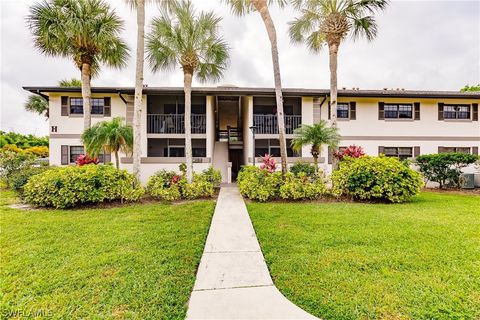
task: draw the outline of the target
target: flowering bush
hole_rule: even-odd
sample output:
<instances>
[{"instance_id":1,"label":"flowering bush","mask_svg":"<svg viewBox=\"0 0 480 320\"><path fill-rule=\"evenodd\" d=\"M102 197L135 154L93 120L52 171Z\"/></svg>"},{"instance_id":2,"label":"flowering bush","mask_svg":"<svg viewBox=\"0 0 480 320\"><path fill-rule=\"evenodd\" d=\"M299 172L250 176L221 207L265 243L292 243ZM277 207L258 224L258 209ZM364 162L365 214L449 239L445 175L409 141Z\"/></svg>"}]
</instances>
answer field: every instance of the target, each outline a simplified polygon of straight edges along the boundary
<instances>
[{"instance_id":1,"label":"flowering bush","mask_svg":"<svg viewBox=\"0 0 480 320\"><path fill-rule=\"evenodd\" d=\"M85 154L82 154L77 157L76 164L79 166L81 166L89 164L98 164L98 162L99 162L97 158L92 158Z\"/></svg>"},{"instance_id":2,"label":"flowering bush","mask_svg":"<svg viewBox=\"0 0 480 320\"><path fill-rule=\"evenodd\" d=\"M275 171L276 169L276 162L272 155L267 154L266 153L264 157L262 157L263 164L259 165L261 169L265 169L269 172L271 173Z\"/></svg>"},{"instance_id":3,"label":"flowering bush","mask_svg":"<svg viewBox=\"0 0 480 320\"><path fill-rule=\"evenodd\" d=\"M359 158L365 155L365 153L362 147L354 145L350 145L349 147L340 151L338 151L334 152L334 156L341 161L344 157Z\"/></svg>"},{"instance_id":4,"label":"flowering bush","mask_svg":"<svg viewBox=\"0 0 480 320\"><path fill-rule=\"evenodd\" d=\"M49 148L45 146L33 146L35 147L30 147L24 150L25 153L32 154L36 156L41 158L45 158L49 156Z\"/></svg>"}]
</instances>

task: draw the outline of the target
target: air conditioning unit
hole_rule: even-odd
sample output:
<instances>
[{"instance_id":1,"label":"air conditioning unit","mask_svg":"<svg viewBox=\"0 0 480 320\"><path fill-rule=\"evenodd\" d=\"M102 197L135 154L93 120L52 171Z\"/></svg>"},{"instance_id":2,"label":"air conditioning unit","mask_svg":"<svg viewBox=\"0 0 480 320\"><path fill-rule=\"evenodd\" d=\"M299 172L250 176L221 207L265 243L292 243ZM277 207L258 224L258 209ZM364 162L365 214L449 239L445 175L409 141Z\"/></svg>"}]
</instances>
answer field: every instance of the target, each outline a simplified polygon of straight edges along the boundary
<instances>
[{"instance_id":1,"label":"air conditioning unit","mask_svg":"<svg viewBox=\"0 0 480 320\"><path fill-rule=\"evenodd\" d=\"M466 189L474 189L475 187L474 174L472 173L465 173L461 175L460 180L460 184L461 188Z\"/></svg>"}]
</instances>

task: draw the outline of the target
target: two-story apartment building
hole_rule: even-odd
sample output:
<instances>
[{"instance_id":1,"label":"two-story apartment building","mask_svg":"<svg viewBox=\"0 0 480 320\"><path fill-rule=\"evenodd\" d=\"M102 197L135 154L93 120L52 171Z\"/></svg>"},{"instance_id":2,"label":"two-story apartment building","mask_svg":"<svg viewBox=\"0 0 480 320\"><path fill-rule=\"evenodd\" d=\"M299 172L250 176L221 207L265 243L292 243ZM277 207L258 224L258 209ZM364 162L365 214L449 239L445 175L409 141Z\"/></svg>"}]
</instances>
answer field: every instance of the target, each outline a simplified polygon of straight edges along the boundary
<instances>
[{"instance_id":1,"label":"two-story apartment building","mask_svg":"<svg viewBox=\"0 0 480 320\"><path fill-rule=\"evenodd\" d=\"M345 147L353 144L362 146L367 154L374 155L382 154L404 158L412 158L421 154L456 151L478 154L480 143L480 127L478 119L478 104L480 100L480 93L476 92L386 90L339 90L337 118L342 139L340 147ZM221 171L224 181L236 175L241 165L252 164L254 159L267 153L279 157L279 147L274 88L220 87L200 87L192 89L192 137L194 169L199 171L212 166ZM144 104L142 116L142 137L141 180L146 181L150 175L161 169L178 170L179 164L185 162L184 101L183 87L146 87L144 91ZM84 152L80 138L83 128L83 109L80 88L50 87L24 87L30 92L44 96L49 100L50 160L51 165L73 165L77 156ZM287 145L294 136L293 131L302 124L311 124L330 119L329 90L315 89L283 89ZM133 100L134 88L116 87L93 87L92 92L92 123L122 116L129 125L133 120ZM299 155L289 147L287 151L289 164L299 161L312 161L309 148L305 147ZM320 158L322 170L331 171L331 152L325 147ZM122 155L120 161L122 168L131 169L132 161L130 155ZM101 160L111 161L111 155L104 155Z\"/></svg>"}]
</instances>

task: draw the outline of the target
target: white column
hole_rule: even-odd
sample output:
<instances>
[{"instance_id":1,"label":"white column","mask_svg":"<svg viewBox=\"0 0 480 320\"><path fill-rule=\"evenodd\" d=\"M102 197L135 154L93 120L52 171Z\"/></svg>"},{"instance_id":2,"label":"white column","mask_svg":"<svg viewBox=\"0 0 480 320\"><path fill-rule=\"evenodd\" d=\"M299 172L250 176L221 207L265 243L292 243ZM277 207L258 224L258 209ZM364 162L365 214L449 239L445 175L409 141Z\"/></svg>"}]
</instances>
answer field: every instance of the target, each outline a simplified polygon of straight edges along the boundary
<instances>
[{"instance_id":1,"label":"white column","mask_svg":"<svg viewBox=\"0 0 480 320\"><path fill-rule=\"evenodd\" d=\"M302 97L302 104L301 108L302 116L302 124L311 125L313 125L313 98L311 97ZM301 156L304 157L311 157L311 147L310 145L302 147L302 151Z\"/></svg>"},{"instance_id":2,"label":"white column","mask_svg":"<svg viewBox=\"0 0 480 320\"><path fill-rule=\"evenodd\" d=\"M215 105L214 96L206 96L206 156L213 160L214 147L215 141L215 116L214 109Z\"/></svg>"}]
</instances>

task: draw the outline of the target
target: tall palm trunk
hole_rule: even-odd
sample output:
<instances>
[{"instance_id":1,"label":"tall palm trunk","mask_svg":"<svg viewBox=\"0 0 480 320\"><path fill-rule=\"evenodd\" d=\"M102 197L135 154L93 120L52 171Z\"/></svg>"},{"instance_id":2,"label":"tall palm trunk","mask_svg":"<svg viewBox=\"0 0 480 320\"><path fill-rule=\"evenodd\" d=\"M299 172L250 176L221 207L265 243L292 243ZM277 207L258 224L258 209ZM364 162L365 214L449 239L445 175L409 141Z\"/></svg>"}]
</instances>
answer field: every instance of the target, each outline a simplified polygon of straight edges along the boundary
<instances>
[{"instance_id":1,"label":"tall palm trunk","mask_svg":"<svg viewBox=\"0 0 480 320\"><path fill-rule=\"evenodd\" d=\"M184 82L185 104L185 120L184 118L185 126L185 148L186 166L186 170L187 182L192 183L193 173L192 145L191 136L191 93L192 79L193 73L186 71L184 71Z\"/></svg>"},{"instance_id":2,"label":"tall palm trunk","mask_svg":"<svg viewBox=\"0 0 480 320\"><path fill-rule=\"evenodd\" d=\"M133 173L136 178L139 179L140 173L141 147L141 141L142 137L141 130L142 100L143 79L144 65L144 36L145 14L145 4L144 0L136 0L137 20L137 41L136 64L135 96L134 101L133 131L134 138L133 153Z\"/></svg>"},{"instance_id":3,"label":"tall palm trunk","mask_svg":"<svg viewBox=\"0 0 480 320\"><path fill-rule=\"evenodd\" d=\"M119 169L119 154L118 150L115 150L114 154L115 153L116 168Z\"/></svg>"},{"instance_id":4,"label":"tall palm trunk","mask_svg":"<svg viewBox=\"0 0 480 320\"><path fill-rule=\"evenodd\" d=\"M328 44L329 50L329 57L330 79L330 108L331 122L332 126L337 126L337 71L338 49L338 44L331 43L333 44Z\"/></svg>"},{"instance_id":5,"label":"tall palm trunk","mask_svg":"<svg viewBox=\"0 0 480 320\"><path fill-rule=\"evenodd\" d=\"M90 64L86 63L82 63L81 73L82 93L83 104L84 122L84 130L91 128L91 68Z\"/></svg>"},{"instance_id":6,"label":"tall palm trunk","mask_svg":"<svg viewBox=\"0 0 480 320\"><path fill-rule=\"evenodd\" d=\"M287 155L285 131L283 100L281 85L281 79L277 41L276 30L268 9L268 5L266 0L251 0L255 8L260 14L265 25L271 46L271 51L274 73L274 78L276 97L278 127L280 147L281 163L282 173L283 175L287 173Z\"/></svg>"}]
</instances>

